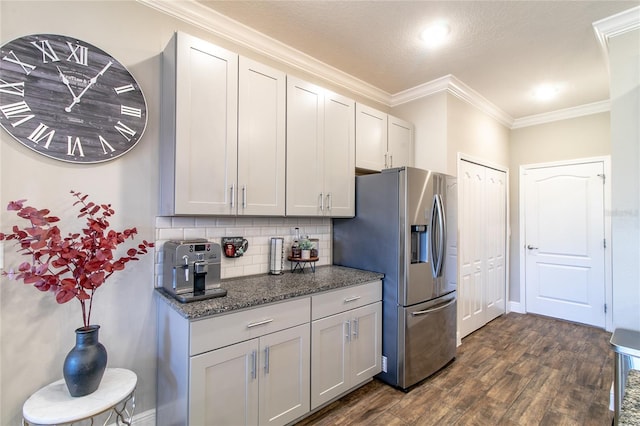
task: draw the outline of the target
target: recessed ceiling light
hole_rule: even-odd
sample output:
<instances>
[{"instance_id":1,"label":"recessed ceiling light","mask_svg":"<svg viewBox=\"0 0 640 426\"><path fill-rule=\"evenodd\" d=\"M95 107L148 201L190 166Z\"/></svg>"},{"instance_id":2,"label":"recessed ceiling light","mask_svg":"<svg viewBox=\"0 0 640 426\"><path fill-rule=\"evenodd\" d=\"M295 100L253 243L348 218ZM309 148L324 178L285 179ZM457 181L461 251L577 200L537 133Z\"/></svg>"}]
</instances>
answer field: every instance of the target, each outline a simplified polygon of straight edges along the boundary
<instances>
[{"instance_id":1,"label":"recessed ceiling light","mask_svg":"<svg viewBox=\"0 0 640 426\"><path fill-rule=\"evenodd\" d=\"M537 100L542 101L549 101L557 97L561 89L560 85L556 84L542 84L538 86L533 90L533 95Z\"/></svg>"},{"instance_id":2,"label":"recessed ceiling light","mask_svg":"<svg viewBox=\"0 0 640 426\"><path fill-rule=\"evenodd\" d=\"M423 41L428 47L437 47L445 43L449 37L451 31L449 26L445 21L440 21L432 24L422 31L420 37Z\"/></svg>"}]
</instances>

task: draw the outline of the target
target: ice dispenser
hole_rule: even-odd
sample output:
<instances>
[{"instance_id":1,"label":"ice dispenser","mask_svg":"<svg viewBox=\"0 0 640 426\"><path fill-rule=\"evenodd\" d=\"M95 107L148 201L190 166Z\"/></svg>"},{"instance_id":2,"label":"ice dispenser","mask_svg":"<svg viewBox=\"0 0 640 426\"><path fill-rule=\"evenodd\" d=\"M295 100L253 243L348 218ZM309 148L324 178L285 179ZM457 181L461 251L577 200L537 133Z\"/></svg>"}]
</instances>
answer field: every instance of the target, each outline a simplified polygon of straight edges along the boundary
<instances>
[{"instance_id":1,"label":"ice dispenser","mask_svg":"<svg viewBox=\"0 0 640 426\"><path fill-rule=\"evenodd\" d=\"M163 279L163 288L181 302L187 302L225 296L227 292L225 289L220 288L220 273L221 251L220 245L203 239L185 241L169 241L164 244Z\"/></svg>"},{"instance_id":2,"label":"ice dispenser","mask_svg":"<svg viewBox=\"0 0 640 426\"><path fill-rule=\"evenodd\" d=\"M411 225L411 263L428 263L428 225Z\"/></svg>"}]
</instances>

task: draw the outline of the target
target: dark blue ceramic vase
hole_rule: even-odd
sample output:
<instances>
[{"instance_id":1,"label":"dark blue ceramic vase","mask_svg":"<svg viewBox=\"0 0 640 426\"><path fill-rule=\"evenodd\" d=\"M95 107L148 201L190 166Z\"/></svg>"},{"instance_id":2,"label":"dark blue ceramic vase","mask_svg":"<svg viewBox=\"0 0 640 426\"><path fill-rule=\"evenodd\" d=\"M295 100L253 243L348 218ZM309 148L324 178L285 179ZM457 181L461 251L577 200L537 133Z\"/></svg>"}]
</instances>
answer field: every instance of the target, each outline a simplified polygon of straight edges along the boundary
<instances>
[{"instance_id":1,"label":"dark blue ceramic vase","mask_svg":"<svg viewBox=\"0 0 640 426\"><path fill-rule=\"evenodd\" d=\"M71 396L76 397L80 397L93 393L99 386L106 368L107 362L107 352L104 346L100 343L98 338L100 325L91 325L87 327L82 327L75 330L76 336L76 344L68 354L65 359L63 367L63 373L66 384Z\"/></svg>"}]
</instances>

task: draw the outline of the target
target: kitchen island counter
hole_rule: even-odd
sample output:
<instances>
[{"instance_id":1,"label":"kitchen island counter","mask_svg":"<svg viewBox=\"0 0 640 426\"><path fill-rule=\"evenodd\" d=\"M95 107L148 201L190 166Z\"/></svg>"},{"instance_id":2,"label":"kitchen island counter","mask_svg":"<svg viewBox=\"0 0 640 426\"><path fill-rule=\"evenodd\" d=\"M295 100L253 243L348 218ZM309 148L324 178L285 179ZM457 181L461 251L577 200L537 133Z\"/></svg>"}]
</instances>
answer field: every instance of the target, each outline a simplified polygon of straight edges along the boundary
<instances>
[{"instance_id":1,"label":"kitchen island counter","mask_svg":"<svg viewBox=\"0 0 640 426\"><path fill-rule=\"evenodd\" d=\"M332 265L317 267L315 273L308 271L304 273L293 272L286 272L280 275L265 274L227 279L221 281L221 287L227 290L227 296L188 303L181 303L175 299L162 288L156 288L157 294L185 319L194 320L220 314L257 307L266 304L309 295L320 292L342 288L382 279L384 274Z\"/></svg>"}]
</instances>

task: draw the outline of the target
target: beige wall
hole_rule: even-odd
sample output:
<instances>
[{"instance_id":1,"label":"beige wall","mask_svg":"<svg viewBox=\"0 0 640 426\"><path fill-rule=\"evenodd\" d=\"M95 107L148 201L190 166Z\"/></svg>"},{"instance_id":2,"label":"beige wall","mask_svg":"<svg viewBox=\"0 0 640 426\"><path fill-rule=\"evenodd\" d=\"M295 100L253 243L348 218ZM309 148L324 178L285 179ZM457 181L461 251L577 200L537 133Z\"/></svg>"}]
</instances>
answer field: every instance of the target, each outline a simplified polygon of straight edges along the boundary
<instances>
[{"instance_id":1,"label":"beige wall","mask_svg":"<svg viewBox=\"0 0 640 426\"><path fill-rule=\"evenodd\" d=\"M448 94L443 91L433 95L400 105L392 109L391 114L414 124L414 141L415 167L443 173L447 173L447 110L446 106Z\"/></svg>"},{"instance_id":2,"label":"beige wall","mask_svg":"<svg viewBox=\"0 0 640 426\"><path fill-rule=\"evenodd\" d=\"M506 168L508 164L509 152L509 133L508 128L470 104L456 96L449 94L447 105L447 169L449 174L457 176L457 164L458 154L470 156L485 164Z\"/></svg>"},{"instance_id":3,"label":"beige wall","mask_svg":"<svg viewBox=\"0 0 640 426\"><path fill-rule=\"evenodd\" d=\"M572 119L559 121L512 130L510 136L510 156L509 160L510 178L509 184L511 241L510 256L510 300L520 302L521 298L520 292L519 249L523 242L519 234L519 170L522 165L553 162L557 161L610 155L611 151L609 113L601 113Z\"/></svg>"}]
</instances>

